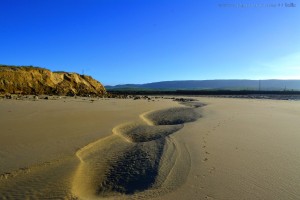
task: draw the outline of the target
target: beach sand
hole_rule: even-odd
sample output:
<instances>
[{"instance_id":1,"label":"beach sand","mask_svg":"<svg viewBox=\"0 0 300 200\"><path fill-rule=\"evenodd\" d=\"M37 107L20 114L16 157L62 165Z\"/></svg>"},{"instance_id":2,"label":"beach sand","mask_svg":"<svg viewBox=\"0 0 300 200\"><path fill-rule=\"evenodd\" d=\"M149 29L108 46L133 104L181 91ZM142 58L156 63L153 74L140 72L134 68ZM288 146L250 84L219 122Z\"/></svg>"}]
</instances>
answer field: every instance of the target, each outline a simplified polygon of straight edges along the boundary
<instances>
[{"instance_id":1,"label":"beach sand","mask_svg":"<svg viewBox=\"0 0 300 200\"><path fill-rule=\"evenodd\" d=\"M0 199L164 199L168 200L179 199L300 199L300 136L299 131L300 101L290 101L194 97L199 101L182 103L160 98L151 100L114 99L64 98L53 100L0 100ZM207 105L199 107L199 102Z\"/></svg>"}]
</instances>

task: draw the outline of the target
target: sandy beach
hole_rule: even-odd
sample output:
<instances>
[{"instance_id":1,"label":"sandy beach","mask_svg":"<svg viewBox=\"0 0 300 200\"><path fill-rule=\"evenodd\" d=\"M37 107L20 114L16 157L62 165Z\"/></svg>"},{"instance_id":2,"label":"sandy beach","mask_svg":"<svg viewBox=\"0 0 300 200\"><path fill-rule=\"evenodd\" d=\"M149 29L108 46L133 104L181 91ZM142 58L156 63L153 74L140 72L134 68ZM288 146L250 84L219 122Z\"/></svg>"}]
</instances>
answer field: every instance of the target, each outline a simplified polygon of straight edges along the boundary
<instances>
[{"instance_id":1,"label":"sandy beach","mask_svg":"<svg viewBox=\"0 0 300 200\"><path fill-rule=\"evenodd\" d=\"M0 99L0 199L164 199L168 200L179 199L300 199L300 136L299 131L300 101L296 101L193 97L196 101L181 103L165 98L137 99L98 99L70 97L66 98L27 100Z\"/></svg>"}]
</instances>

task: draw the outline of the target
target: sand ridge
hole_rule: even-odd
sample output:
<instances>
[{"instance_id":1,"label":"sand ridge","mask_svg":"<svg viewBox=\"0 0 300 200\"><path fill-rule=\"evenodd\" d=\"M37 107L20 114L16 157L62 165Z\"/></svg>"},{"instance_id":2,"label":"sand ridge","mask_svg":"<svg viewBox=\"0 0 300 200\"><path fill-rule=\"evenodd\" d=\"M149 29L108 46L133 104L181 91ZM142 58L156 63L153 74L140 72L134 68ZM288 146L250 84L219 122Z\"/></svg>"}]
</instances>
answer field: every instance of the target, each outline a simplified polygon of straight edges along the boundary
<instances>
[{"instance_id":1,"label":"sand ridge","mask_svg":"<svg viewBox=\"0 0 300 200\"><path fill-rule=\"evenodd\" d=\"M171 108L195 108L193 100L181 106L182 97L168 97L164 99L155 99L155 101L123 99L102 99L91 101L87 99L64 98L50 101L40 99L36 101L24 100L0 99L0 122L1 126L0 137L0 199L154 199L158 200L209 199L300 199L299 153L300 107L299 101L288 101L194 97L208 106L197 109L203 117L195 122L170 125L156 125L146 116L153 116L153 112L161 111ZM146 180L144 185L134 184L145 178L148 173L150 178ZM128 186L128 182L132 183L133 188ZM137 133L143 131L142 136ZM124 121L130 122L124 125Z\"/></svg>"},{"instance_id":2,"label":"sand ridge","mask_svg":"<svg viewBox=\"0 0 300 200\"><path fill-rule=\"evenodd\" d=\"M80 161L75 154L77 150L99 139L110 135L111 128L123 122L124 119L131 120L136 119L139 114L149 110L166 108L172 106L177 106L177 103L161 99L149 102L144 100L134 101L131 99L108 99L82 98L63 97L59 98L53 97L57 100L46 100L42 99L36 100L27 99L23 100L7 99L0 99L0 122L1 126L0 137L0 199L73 199L70 188L72 184L74 174Z\"/></svg>"},{"instance_id":3,"label":"sand ridge","mask_svg":"<svg viewBox=\"0 0 300 200\"><path fill-rule=\"evenodd\" d=\"M183 107L176 107L155 111L147 112L141 115L139 121L119 125L112 130L113 134L103 139L97 141L80 150L76 154L81 161L74 178L72 190L74 195L81 199L108 198L114 198L128 196L131 198L146 198L164 194L182 184L188 173L190 164L190 159L187 149L181 144L176 141L171 135L183 128L184 123L196 121L200 116L195 108ZM177 162L180 158L181 162Z\"/></svg>"},{"instance_id":4,"label":"sand ridge","mask_svg":"<svg viewBox=\"0 0 300 200\"><path fill-rule=\"evenodd\" d=\"M136 123L126 123L128 124L123 124L114 128L112 133L119 135L123 137L130 142L136 142L134 143L143 142L147 142L153 140L160 139L158 138L163 138L179 130L183 127L183 124L173 125L168 125L152 126Z\"/></svg>"}]
</instances>

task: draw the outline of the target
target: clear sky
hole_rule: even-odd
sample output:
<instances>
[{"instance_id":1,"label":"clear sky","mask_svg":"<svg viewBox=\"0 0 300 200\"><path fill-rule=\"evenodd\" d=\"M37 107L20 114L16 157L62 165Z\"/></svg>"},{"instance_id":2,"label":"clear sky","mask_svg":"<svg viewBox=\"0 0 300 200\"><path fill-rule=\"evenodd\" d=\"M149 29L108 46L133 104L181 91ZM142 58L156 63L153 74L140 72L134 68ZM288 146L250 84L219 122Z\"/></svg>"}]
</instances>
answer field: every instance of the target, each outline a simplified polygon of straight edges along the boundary
<instances>
[{"instance_id":1,"label":"clear sky","mask_svg":"<svg viewBox=\"0 0 300 200\"><path fill-rule=\"evenodd\" d=\"M169 80L240 79L262 79L277 78L300 79L300 0L289 1L277 0L268 1L244 0L95 0L0 0L0 64L19 65L33 65L55 70L75 72L90 75L106 85L111 85L129 83L144 83Z\"/></svg>"}]
</instances>

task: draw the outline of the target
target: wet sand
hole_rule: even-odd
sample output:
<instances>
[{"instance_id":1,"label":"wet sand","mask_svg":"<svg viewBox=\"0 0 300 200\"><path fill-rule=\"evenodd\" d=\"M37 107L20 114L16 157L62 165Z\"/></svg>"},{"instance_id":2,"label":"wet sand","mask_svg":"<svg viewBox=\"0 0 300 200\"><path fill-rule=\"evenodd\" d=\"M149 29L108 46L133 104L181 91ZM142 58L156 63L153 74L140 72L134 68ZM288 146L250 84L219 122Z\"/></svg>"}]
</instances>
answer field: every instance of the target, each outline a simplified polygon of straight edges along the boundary
<instances>
[{"instance_id":1,"label":"wet sand","mask_svg":"<svg viewBox=\"0 0 300 200\"><path fill-rule=\"evenodd\" d=\"M299 131L300 101L292 101L212 98L197 98L197 102L187 102L180 104L169 99L154 99L156 101L124 99L103 99L91 101L86 98L64 98L56 100L0 100L0 199L37 199L46 198L55 199L59 198L72 199L300 199L300 175L300 136Z\"/></svg>"}]
</instances>

